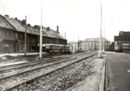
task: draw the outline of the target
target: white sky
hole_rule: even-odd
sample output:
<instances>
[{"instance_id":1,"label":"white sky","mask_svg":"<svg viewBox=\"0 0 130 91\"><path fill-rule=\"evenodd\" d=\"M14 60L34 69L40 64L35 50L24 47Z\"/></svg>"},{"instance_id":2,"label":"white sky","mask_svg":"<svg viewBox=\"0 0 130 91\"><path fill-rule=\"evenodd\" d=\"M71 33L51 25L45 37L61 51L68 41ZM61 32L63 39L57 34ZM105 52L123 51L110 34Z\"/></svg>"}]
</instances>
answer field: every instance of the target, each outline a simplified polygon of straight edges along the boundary
<instances>
[{"instance_id":1,"label":"white sky","mask_svg":"<svg viewBox=\"0 0 130 91\"><path fill-rule=\"evenodd\" d=\"M43 26L48 27L48 26L55 30L57 25L59 25L60 32L64 37L64 32L66 32L66 37L68 40L69 41L73 41L73 37L76 42L78 39L78 35L80 40L82 39L83 40L87 38L95 37L99 37L100 27L100 0L43 0ZM114 35L118 35L119 31L121 30L126 31L130 31L130 0L102 0L103 12L103 31L105 28L105 35L108 40L113 41L114 37ZM28 23L30 23L32 25L40 24L40 6L41 0L0 0L0 14L4 15L7 14L11 17L16 17L19 19L24 19L27 14L28 19ZM74 38L73 36L74 34Z\"/></svg>"}]
</instances>

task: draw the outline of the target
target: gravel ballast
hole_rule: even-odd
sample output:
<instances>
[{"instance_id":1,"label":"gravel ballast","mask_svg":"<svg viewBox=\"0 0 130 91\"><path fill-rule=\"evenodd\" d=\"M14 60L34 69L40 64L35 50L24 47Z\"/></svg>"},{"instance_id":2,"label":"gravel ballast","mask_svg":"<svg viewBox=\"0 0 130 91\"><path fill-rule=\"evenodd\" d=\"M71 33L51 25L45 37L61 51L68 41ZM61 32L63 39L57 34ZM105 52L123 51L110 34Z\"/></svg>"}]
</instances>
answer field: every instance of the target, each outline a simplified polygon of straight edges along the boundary
<instances>
[{"instance_id":1,"label":"gravel ballast","mask_svg":"<svg viewBox=\"0 0 130 91\"><path fill-rule=\"evenodd\" d=\"M43 76L39 77L36 79L29 81L26 83L24 83L11 89L8 90L10 91L63 91L68 88L71 87L80 81L84 80L86 77L94 73L89 69L93 68L92 63L93 65L93 59L97 57L98 56L94 56L94 57L89 58L82 61L69 66L54 72L47 74Z\"/></svg>"}]
</instances>

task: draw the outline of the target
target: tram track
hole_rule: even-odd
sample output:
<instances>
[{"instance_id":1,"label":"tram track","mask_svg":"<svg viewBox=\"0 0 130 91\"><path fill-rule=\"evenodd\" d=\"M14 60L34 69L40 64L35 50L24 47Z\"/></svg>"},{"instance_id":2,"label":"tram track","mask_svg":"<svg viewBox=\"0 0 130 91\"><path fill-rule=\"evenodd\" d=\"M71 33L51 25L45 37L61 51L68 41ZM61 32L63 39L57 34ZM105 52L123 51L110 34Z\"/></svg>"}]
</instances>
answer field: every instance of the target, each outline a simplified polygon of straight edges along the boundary
<instances>
[{"instance_id":1,"label":"tram track","mask_svg":"<svg viewBox=\"0 0 130 91\"><path fill-rule=\"evenodd\" d=\"M44 61L42 65L42 63L35 64L28 66L30 65L27 65L23 67L15 68L7 70L3 70L3 73L0 73L0 89L1 91L6 90L8 90L23 83L24 83L39 77L43 75L49 74L51 72L56 71L63 68L76 63L88 58L93 56L97 54L95 53L91 53L93 54L89 54L88 56L85 55L81 57L80 54L78 60L77 58L65 59L61 61L54 61L54 63L51 62L47 64L44 64ZM6 73L7 71L7 75Z\"/></svg>"},{"instance_id":2,"label":"tram track","mask_svg":"<svg viewBox=\"0 0 130 91\"><path fill-rule=\"evenodd\" d=\"M40 63L49 63L55 61L60 60L64 58L68 58L68 55L67 57L63 57L55 56L57 57L48 58L42 59L44 60L38 60L38 62L36 58L34 61L31 61L23 63L11 65L3 66L0 67L0 71L9 70L10 69L22 67L27 66L34 65Z\"/></svg>"},{"instance_id":3,"label":"tram track","mask_svg":"<svg viewBox=\"0 0 130 91\"><path fill-rule=\"evenodd\" d=\"M14 68L1 71L0 72L0 79L11 76L19 74L25 72L29 71L43 67L48 67L46 66L52 65L56 63L59 63L58 59L57 61L52 60L55 62L50 61L52 62L47 63L43 62L44 61L36 63L29 65L27 65L19 67L15 68L17 67ZM68 59L60 60L61 63L63 61L64 63L64 61L76 59L77 58L70 58L72 59Z\"/></svg>"}]
</instances>

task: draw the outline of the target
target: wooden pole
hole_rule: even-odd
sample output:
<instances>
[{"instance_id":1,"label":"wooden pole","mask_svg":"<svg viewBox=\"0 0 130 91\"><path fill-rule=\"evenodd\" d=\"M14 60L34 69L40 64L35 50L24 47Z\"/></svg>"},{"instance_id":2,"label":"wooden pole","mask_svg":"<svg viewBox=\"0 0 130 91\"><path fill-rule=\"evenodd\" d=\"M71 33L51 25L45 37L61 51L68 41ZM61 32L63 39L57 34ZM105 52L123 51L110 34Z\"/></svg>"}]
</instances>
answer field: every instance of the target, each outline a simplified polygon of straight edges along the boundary
<instances>
[{"instance_id":1,"label":"wooden pole","mask_svg":"<svg viewBox=\"0 0 130 91\"><path fill-rule=\"evenodd\" d=\"M25 34L24 43L25 47L24 48L24 53L25 57L26 55L27 50L26 52L27 47L26 49L27 45L26 46L27 41L26 43L27 37L27 33L26 35L27 27L27 16L25 16Z\"/></svg>"}]
</instances>

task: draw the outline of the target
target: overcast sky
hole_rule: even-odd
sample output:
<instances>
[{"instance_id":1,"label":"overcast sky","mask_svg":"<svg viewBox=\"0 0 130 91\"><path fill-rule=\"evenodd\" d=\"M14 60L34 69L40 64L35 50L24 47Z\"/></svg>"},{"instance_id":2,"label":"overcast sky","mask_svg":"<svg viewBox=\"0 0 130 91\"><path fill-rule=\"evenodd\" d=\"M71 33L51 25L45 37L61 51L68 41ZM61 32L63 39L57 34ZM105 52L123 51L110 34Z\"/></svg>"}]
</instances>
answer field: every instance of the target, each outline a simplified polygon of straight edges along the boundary
<instances>
[{"instance_id":1,"label":"overcast sky","mask_svg":"<svg viewBox=\"0 0 130 91\"><path fill-rule=\"evenodd\" d=\"M59 25L60 33L64 36L65 31L66 33L66 37L68 40L69 41L73 41L73 37L76 42L78 39L83 40L87 38L98 37L99 37L100 27L100 0L43 0L43 26L48 27L50 27L55 30L57 25ZM103 12L102 11L103 16L102 21L103 21L103 25L102 30L105 30L105 36L108 40L113 41L114 37L114 35L118 35L119 31L130 31L130 0L102 0ZM40 6L41 0L0 0L0 13L3 15L7 14L11 17L16 17L19 19L24 19L27 14L28 19L28 23L32 24L30 25L35 25L39 24L40 26Z\"/></svg>"}]
</instances>

